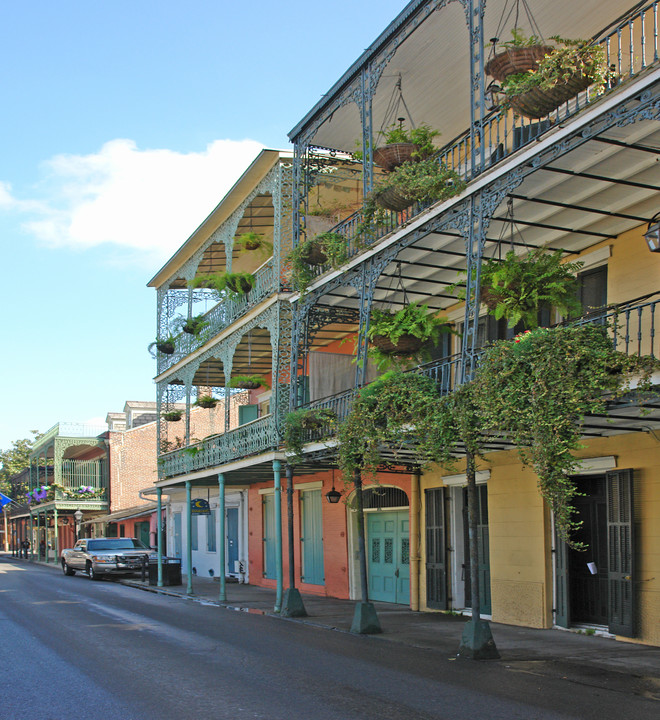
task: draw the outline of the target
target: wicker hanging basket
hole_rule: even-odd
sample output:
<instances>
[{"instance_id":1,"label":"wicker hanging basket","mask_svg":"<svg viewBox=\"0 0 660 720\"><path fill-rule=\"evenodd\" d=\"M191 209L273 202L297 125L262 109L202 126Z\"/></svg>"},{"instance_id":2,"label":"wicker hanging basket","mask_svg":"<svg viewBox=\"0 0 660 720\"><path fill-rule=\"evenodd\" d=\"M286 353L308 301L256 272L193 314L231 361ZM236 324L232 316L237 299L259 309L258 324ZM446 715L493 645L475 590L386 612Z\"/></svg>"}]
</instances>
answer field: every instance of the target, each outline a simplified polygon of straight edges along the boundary
<instances>
[{"instance_id":1,"label":"wicker hanging basket","mask_svg":"<svg viewBox=\"0 0 660 720\"><path fill-rule=\"evenodd\" d=\"M396 189L392 187L387 187L378 192L376 196L376 203L381 207L385 209L400 212L406 209L412 205L414 201L404 196Z\"/></svg>"},{"instance_id":2,"label":"wicker hanging basket","mask_svg":"<svg viewBox=\"0 0 660 720\"><path fill-rule=\"evenodd\" d=\"M539 119L544 117L567 101L574 97L580 92L585 90L593 83L586 75L577 74L566 82L558 83L554 88L547 90L540 88L534 88L520 95L509 97L508 101L514 112L530 119Z\"/></svg>"},{"instance_id":3,"label":"wicker hanging basket","mask_svg":"<svg viewBox=\"0 0 660 720\"><path fill-rule=\"evenodd\" d=\"M549 46L535 45L534 46L505 48L506 50L494 56L485 66L486 73L494 78L499 82L502 82L511 74L521 73L536 69L540 60L547 54L551 53L553 48Z\"/></svg>"},{"instance_id":4,"label":"wicker hanging basket","mask_svg":"<svg viewBox=\"0 0 660 720\"><path fill-rule=\"evenodd\" d=\"M419 351L423 345L423 341L419 338L410 334L402 334L396 343L393 343L388 336L382 335L374 335L370 340L371 344L379 350L382 354L405 357L412 355Z\"/></svg>"},{"instance_id":5,"label":"wicker hanging basket","mask_svg":"<svg viewBox=\"0 0 660 720\"><path fill-rule=\"evenodd\" d=\"M261 387L261 383L254 381L237 381L231 386L239 389L250 390L255 390Z\"/></svg>"},{"instance_id":6,"label":"wicker hanging basket","mask_svg":"<svg viewBox=\"0 0 660 720\"><path fill-rule=\"evenodd\" d=\"M374 149L373 154L373 161L388 172L399 166L405 162L413 160L412 154L419 148L413 143L403 142L405 143L394 143L385 145Z\"/></svg>"}]
</instances>

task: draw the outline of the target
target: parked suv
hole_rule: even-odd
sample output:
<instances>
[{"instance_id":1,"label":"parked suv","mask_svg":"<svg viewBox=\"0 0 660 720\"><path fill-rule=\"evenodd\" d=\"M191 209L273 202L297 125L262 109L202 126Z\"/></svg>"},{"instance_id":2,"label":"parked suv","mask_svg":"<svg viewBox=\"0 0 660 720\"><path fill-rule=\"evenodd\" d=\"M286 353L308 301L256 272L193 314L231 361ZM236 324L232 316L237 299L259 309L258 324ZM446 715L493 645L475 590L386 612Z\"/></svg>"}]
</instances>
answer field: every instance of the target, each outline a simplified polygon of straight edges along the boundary
<instances>
[{"instance_id":1,"label":"parked suv","mask_svg":"<svg viewBox=\"0 0 660 720\"><path fill-rule=\"evenodd\" d=\"M106 538L82 539L78 540L73 548L63 550L61 554L61 566L65 575L72 576L78 571L87 573L91 580L98 580L107 575L124 575L138 572L141 568L145 558L156 557L154 551L136 538L121 538Z\"/></svg>"}]
</instances>

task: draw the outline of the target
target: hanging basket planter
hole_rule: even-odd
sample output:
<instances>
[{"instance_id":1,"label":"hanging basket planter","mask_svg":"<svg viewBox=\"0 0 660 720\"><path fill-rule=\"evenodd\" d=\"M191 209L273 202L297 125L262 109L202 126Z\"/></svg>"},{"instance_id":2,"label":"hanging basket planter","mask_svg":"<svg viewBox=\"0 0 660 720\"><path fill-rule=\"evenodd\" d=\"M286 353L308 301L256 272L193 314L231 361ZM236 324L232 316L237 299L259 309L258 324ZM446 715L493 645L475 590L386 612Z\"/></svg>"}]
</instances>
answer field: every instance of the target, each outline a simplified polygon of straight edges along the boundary
<instances>
[{"instance_id":1,"label":"hanging basket planter","mask_svg":"<svg viewBox=\"0 0 660 720\"><path fill-rule=\"evenodd\" d=\"M170 340L165 340L156 342L156 347L159 352L170 355L175 352L175 342Z\"/></svg>"},{"instance_id":2,"label":"hanging basket planter","mask_svg":"<svg viewBox=\"0 0 660 720\"><path fill-rule=\"evenodd\" d=\"M219 400L210 396L201 396L195 401L194 405L200 407L208 409L214 408L218 404Z\"/></svg>"},{"instance_id":3,"label":"hanging basket planter","mask_svg":"<svg viewBox=\"0 0 660 720\"><path fill-rule=\"evenodd\" d=\"M550 46L540 45L531 45L533 46L515 47L509 47L503 52L497 54L486 64L485 69L486 73L501 83L509 76L513 74L521 73L536 69L540 60L554 49Z\"/></svg>"},{"instance_id":4,"label":"hanging basket planter","mask_svg":"<svg viewBox=\"0 0 660 720\"><path fill-rule=\"evenodd\" d=\"M404 357L414 355L422 348L423 342L420 338L410 334L404 334L399 337L397 342L393 343L387 335L373 335L370 340L371 344L379 350L382 354Z\"/></svg>"},{"instance_id":5,"label":"hanging basket planter","mask_svg":"<svg viewBox=\"0 0 660 720\"><path fill-rule=\"evenodd\" d=\"M508 102L512 109L518 114L531 119L539 119L544 117L567 101L586 89L592 84L592 80L584 75L576 75L567 81L557 84L552 89L533 88L523 94L509 97Z\"/></svg>"},{"instance_id":6,"label":"hanging basket planter","mask_svg":"<svg viewBox=\"0 0 660 720\"><path fill-rule=\"evenodd\" d=\"M228 275L226 281L226 287L230 290L240 295L246 295L252 289L254 282L251 282L249 278L237 275Z\"/></svg>"},{"instance_id":7,"label":"hanging basket planter","mask_svg":"<svg viewBox=\"0 0 660 720\"><path fill-rule=\"evenodd\" d=\"M334 411L327 409L322 409L318 410L308 410L301 419L301 426L307 430L318 430L336 420L337 416Z\"/></svg>"},{"instance_id":8,"label":"hanging basket planter","mask_svg":"<svg viewBox=\"0 0 660 720\"><path fill-rule=\"evenodd\" d=\"M406 209L412 205L414 201L401 194L395 187L385 187L376 194L376 203L381 207L385 209L400 212Z\"/></svg>"},{"instance_id":9,"label":"hanging basket planter","mask_svg":"<svg viewBox=\"0 0 660 720\"><path fill-rule=\"evenodd\" d=\"M314 242L309 245L309 249L304 253L303 261L312 266L319 266L327 264L328 258L322 248L320 243Z\"/></svg>"},{"instance_id":10,"label":"hanging basket planter","mask_svg":"<svg viewBox=\"0 0 660 720\"><path fill-rule=\"evenodd\" d=\"M241 380L243 381L237 381L231 386L240 389L251 390L255 390L262 386L260 383L255 381Z\"/></svg>"},{"instance_id":11,"label":"hanging basket planter","mask_svg":"<svg viewBox=\"0 0 660 720\"><path fill-rule=\"evenodd\" d=\"M166 421L171 422L176 422L181 420L184 411L178 410L174 410L172 411L165 412L161 415Z\"/></svg>"},{"instance_id":12,"label":"hanging basket planter","mask_svg":"<svg viewBox=\"0 0 660 720\"><path fill-rule=\"evenodd\" d=\"M398 142L384 145L373 150L373 161L388 172L403 164L404 162L413 160L413 154L419 149L416 144L409 142Z\"/></svg>"},{"instance_id":13,"label":"hanging basket planter","mask_svg":"<svg viewBox=\"0 0 660 720\"><path fill-rule=\"evenodd\" d=\"M265 378L258 375L239 375L231 379L229 387L246 390L255 390L261 387L268 389L270 386Z\"/></svg>"}]
</instances>

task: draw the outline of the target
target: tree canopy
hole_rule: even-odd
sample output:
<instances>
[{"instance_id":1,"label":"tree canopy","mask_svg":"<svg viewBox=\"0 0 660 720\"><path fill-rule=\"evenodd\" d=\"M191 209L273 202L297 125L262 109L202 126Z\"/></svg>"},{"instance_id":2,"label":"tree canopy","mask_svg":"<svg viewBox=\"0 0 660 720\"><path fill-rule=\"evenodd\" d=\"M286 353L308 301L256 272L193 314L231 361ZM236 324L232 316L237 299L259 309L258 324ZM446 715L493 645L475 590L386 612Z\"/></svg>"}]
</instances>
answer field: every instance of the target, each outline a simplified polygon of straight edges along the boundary
<instances>
[{"instance_id":1,"label":"tree canopy","mask_svg":"<svg viewBox=\"0 0 660 720\"><path fill-rule=\"evenodd\" d=\"M0 450L0 490L5 493L11 492L9 479L29 466L29 456L36 440L41 437L41 433L36 430L31 430L33 437L15 440L10 448L5 450Z\"/></svg>"}]
</instances>

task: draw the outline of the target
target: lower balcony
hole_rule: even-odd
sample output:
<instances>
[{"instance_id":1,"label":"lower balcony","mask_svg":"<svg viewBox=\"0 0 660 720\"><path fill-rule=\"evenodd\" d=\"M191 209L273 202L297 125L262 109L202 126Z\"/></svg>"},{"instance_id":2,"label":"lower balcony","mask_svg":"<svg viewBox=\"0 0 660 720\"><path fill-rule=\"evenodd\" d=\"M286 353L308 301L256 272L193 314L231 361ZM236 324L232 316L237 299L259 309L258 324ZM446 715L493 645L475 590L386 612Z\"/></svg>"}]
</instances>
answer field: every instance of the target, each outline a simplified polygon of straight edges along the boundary
<instances>
[{"instance_id":1,"label":"lower balcony","mask_svg":"<svg viewBox=\"0 0 660 720\"><path fill-rule=\"evenodd\" d=\"M657 330L660 326L660 292L627 302L608 306L566 323L575 326L595 324L610 327L609 333L615 349L628 355L660 358L660 334ZM651 426L660 426L660 406L653 405L642 411L633 397L627 397L610 404L607 417L590 417L585 424L585 430L591 435L608 435L620 432L633 432ZM409 371L425 375L436 382L441 396L448 395L461 384L462 354L456 354L418 366ZM337 424L345 419L350 411L355 390L350 389L334 395L318 399L306 404L301 408L329 410L335 413ZM317 442L332 435L337 425L329 426L305 431L305 442ZM314 461L327 462L335 451L331 441L325 451L314 451Z\"/></svg>"},{"instance_id":2,"label":"lower balcony","mask_svg":"<svg viewBox=\"0 0 660 720\"><path fill-rule=\"evenodd\" d=\"M159 459L159 477L168 478L216 467L278 448L279 440L275 416L270 414L256 420L244 424L228 432L210 436L200 442L161 455Z\"/></svg>"}]
</instances>

